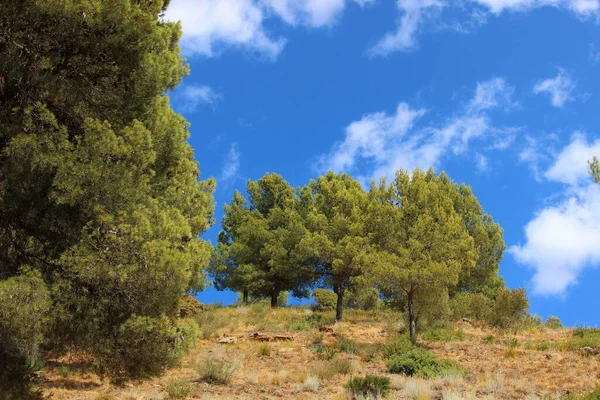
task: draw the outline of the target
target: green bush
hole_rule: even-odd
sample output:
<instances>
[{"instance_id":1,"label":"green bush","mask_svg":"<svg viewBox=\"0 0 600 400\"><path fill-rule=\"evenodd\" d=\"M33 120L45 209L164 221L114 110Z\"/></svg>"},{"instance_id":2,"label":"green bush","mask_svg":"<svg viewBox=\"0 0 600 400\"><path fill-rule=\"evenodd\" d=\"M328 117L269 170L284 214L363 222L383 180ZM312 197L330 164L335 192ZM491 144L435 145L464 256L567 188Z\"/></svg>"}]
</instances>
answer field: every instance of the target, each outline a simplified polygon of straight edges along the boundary
<instances>
[{"instance_id":1,"label":"green bush","mask_svg":"<svg viewBox=\"0 0 600 400\"><path fill-rule=\"evenodd\" d=\"M458 364L449 360L439 360L430 352L422 348L414 347L408 351L390 358L386 363L391 373L395 373L404 374L408 376L416 376L424 378L432 378L443 374L458 373L463 372Z\"/></svg>"},{"instance_id":2,"label":"green bush","mask_svg":"<svg viewBox=\"0 0 600 400\"><path fill-rule=\"evenodd\" d=\"M527 315L527 308L530 306L524 289L503 289L498 293L494 302L492 315L490 317L489 321L492 326L503 329L519 326Z\"/></svg>"},{"instance_id":3,"label":"green bush","mask_svg":"<svg viewBox=\"0 0 600 400\"><path fill-rule=\"evenodd\" d=\"M289 292L287 291L283 291L279 293L277 297L277 303L279 307L282 307L287 306L289 298Z\"/></svg>"},{"instance_id":4,"label":"green bush","mask_svg":"<svg viewBox=\"0 0 600 400\"><path fill-rule=\"evenodd\" d=\"M386 396L390 391L390 380L386 377L371 375L367 375L363 378L357 377L350 379L346 386L351 399L378 399Z\"/></svg>"},{"instance_id":5,"label":"green bush","mask_svg":"<svg viewBox=\"0 0 600 400\"><path fill-rule=\"evenodd\" d=\"M357 309L361 309L366 311L375 310L379 307L380 295L379 291L375 288L371 287L366 288L357 288L353 290L347 292L344 298L344 306L348 308Z\"/></svg>"},{"instance_id":6,"label":"green bush","mask_svg":"<svg viewBox=\"0 0 600 400\"><path fill-rule=\"evenodd\" d=\"M481 293L461 292L455 295L450 301L450 305L454 319L466 318L486 322L491 318L493 301L488 297Z\"/></svg>"},{"instance_id":7,"label":"green bush","mask_svg":"<svg viewBox=\"0 0 600 400\"><path fill-rule=\"evenodd\" d=\"M318 367L316 372L318 377L323 380L330 379L336 375L344 375L352 373L354 369L354 367L351 360L342 357L338 357L331 360L324 362Z\"/></svg>"},{"instance_id":8,"label":"green bush","mask_svg":"<svg viewBox=\"0 0 600 400\"><path fill-rule=\"evenodd\" d=\"M458 329L454 329L441 327L435 328L430 328L426 330L421 334L421 338L426 341L460 341L464 340L468 337L462 330Z\"/></svg>"},{"instance_id":9,"label":"green bush","mask_svg":"<svg viewBox=\"0 0 600 400\"><path fill-rule=\"evenodd\" d=\"M171 380L166 383L165 388L169 400L184 400L189 397L193 390L193 385L187 381L181 380Z\"/></svg>"},{"instance_id":10,"label":"green bush","mask_svg":"<svg viewBox=\"0 0 600 400\"><path fill-rule=\"evenodd\" d=\"M184 318L193 317L205 310L205 306L192 296L186 295L181 298L179 306L180 308L180 317Z\"/></svg>"},{"instance_id":11,"label":"green bush","mask_svg":"<svg viewBox=\"0 0 600 400\"><path fill-rule=\"evenodd\" d=\"M110 375L118 381L130 379L145 379L162 374L169 367L175 366L183 354L194 344L199 332L197 324L191 320L184 320L174 323L168 318L164 316L156 318L134 315L121 325L118 331L114 346L100 347L96 356L100 362L99 368L101 372Z\"/></svg>"},{"instance_id":12,"label":"green bush","mask_svg":"<svg viewBox=\"0 0 600 400\"><path fill-rule=\"evenodd\" d=\"M38 355L38 349L44 338L44 330L50 305L49 293L39 273L23 269L21 275L0 282L0 392L5 400L22 399L30 389L30 374L34 371Z\"/></svg>"},{"instance_id":13,"label":"green bush","mask_svg":"<svg viewBox=\"0 0 600 400\"><path fill-rule=\"evenodd\" d=\"M313 309L317 311L330 311L336 309L337 301L337 295L333 291L325 289L317 288L313 290L312 296L314 300Z\"/></svg>"},{"instance_id":14,"label":"green bush","mask_svg":"<svg viewBox=\"0 0 600 400\"><path fill-rule=\"evenodd\" d=\"M559 329L563 327L562 323L558 317L554 316L549 316L546 321L545 324L545 326L551 329Z\"/></svg>"},{"instance_id":15,"label":"green bush","mask_svg":"<svg viewBox=\"0 0 600 400\"><path fill-rule=\"evenodd\" d=\"M356 342L348 338L342 336L342 337L339 338L335 344L335 347L341 351L350 354L356 354L357 350L358 350L358 346Z\"/></svg>"},{"instance_id":16,"label":"green bush","mask_svg":"<svg viewBox=\"0 0 600 400\"><path fill-rule=\"evenodd\" d=\"M384 344L383 349L383 353L386 358L391 358L397 355L407 352L415 347L410 341L408 335L398 335L391 338L388 342Z\"/></svg>"}]
</instances>

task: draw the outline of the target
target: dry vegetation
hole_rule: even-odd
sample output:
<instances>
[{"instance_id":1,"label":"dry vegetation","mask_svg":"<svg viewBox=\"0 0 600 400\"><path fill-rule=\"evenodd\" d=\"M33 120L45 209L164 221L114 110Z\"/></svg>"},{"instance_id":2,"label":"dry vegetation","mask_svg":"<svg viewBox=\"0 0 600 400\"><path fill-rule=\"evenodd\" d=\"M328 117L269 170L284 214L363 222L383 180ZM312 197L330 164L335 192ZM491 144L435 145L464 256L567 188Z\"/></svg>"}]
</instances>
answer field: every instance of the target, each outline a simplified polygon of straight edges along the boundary
<instances>
[{"instance_id":1,"label":"dry vegetation","mask_svg":"<svg viewBox=\"0 0 600 400\"><path fill-rule=\"evenodd\" d=\"M443 374L434 378L424 379L389 373L383 346L394 337L398 328L397 318L391 313L347 310L345 322L332 325L333 315L317 313L301 308L285 308L273 310L260 306L232 308L215 308L200 313L199 320L203 329L201 338L179 368L172 369L162 378L116 388L89 371L84 362L75 358L48 361L41 373L43 392L50 399L76 400L145 399L327 399L370 398L353 394L348 389L349 379L368 376L389 378L387 398L394 399L570 399L593 390L600 379L600 359L593 344L595 339L566 328L553 329L543 326L532 327L518 332L502 332L478 326L468 321L459 321L453 329L439 329L422 334L421 343L439 358L456 361L464 372Z\"/></svg>"}]
</instances>

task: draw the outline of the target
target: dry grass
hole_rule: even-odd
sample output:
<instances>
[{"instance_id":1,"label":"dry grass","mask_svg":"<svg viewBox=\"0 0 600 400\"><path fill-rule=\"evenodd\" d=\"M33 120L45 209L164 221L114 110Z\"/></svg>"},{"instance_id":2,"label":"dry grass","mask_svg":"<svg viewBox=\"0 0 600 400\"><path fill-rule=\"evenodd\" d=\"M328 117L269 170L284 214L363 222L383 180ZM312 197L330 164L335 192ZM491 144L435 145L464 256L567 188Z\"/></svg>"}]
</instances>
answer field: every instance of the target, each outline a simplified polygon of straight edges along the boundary
<instances>
[{"instance_id":1,"label":"dry grass","mask_svg":"<svg viewBox=\"0 0 600 400\"><path fill-rule=\"evenodd\" d=\"M459 338L439 332L429 336L433 341L423 342L437 357L457 361L466 371L466 375L448 375L429 380L413 379L388 373L382 347L396 331L399 319L397 314L347 310L344 323L332 324L333 312L316 316L309 310L301 308L283 308L274 310L261 306L232 308L213 308L198 318L204 330L203 337L186 357L180 367L170 370L164 377L116 388L96 375L79 360L74 357L48 361L40 387L48 399L76 400L111 399L128 400L169 399L169 385L176 381L191 388L190 399L346 399L345 386L350 377L370 375L387 376L391 382L390 399L431 399L442 400L475 399L528 399L539 398L556 399L568 392L579 393L591 391L600 379L600 357L583 355L579 346L596 343L596 333L586 331L577 335L570 329L530 329L514 335L461 323L454 327L465 334ZM262 342L250 338L255 331L270 335L290 335L294 340ZM293 321L305 321L312 326L309 330L287 330ZM212 376L234 364L238 367L226 378L213 380ZM319 346L336 351L330 360L313 350ZM224 345L217 342L224 336L237 338L236 343ZM326 324L328 329L320 333L318 327ZM207 372L209 361L215 369Z\"/></svg>"}]
</instances>

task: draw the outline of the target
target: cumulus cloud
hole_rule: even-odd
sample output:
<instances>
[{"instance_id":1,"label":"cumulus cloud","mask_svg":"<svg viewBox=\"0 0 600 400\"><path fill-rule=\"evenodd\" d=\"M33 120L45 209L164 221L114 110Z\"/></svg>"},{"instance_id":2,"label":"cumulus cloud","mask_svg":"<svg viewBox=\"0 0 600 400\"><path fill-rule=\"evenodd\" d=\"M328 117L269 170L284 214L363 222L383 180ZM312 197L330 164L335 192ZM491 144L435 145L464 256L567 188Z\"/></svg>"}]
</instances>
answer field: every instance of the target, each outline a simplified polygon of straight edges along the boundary
<instances>
[{"instance_id":1,"label":"cumulus cloud","mask_svg":"<svg viewBox=\"0 0 600 400\"><path fill-rule=\"evenodd\" d=\"M397 29L393 32L389 32L372 47L368 52L371 56L384 56L397 51L407 51L415 48L417 34L423 23L429 18L431 18L438 14L445 4L442 0L397 0L397 7L401 14L397 22Z\"/></svg>"},{"instance_id":2,"label":"cumulus cloud","mask_svg":"<svg viewBox=\"0 0 600 400\"><path fill-rule=\"evenodd\" d=\"M413 107L406 103L400 103L393 114L378 112L365 115L359 120L353 122L346 128L344 140L334 145L329 153L320 157L319 170L348 171L357 171L363 174L361 180L377 179L382 176L392 177L397 169L411 170L417 167L424 169L438 165L442 158L449 153L459 155L466 152L471 141L478 138L494 141L494 137L504 135L504 129L492 126L486 111L497 108L502 104L513 104L510 95L512 88L502 80L493 80L480 83L472 100L455 116L438 125L427 125L419 127L418 123L427 113L426 109ZM496 99L482 94L483 88L494 88ZM479 166L483 166L483 161L480 157L477 161Z\"/></svg>"},{"instance_id":3,"label":"cumulus cloud","mask_svg":"<svg viewBox=\"0 0 600 400\"><path fill-rule=\"evenodd\" d=\"M229 182L237 177L239 172L240 164L240 152L237 143L233 143L230 148L229 152L225 158L223 167L221 175L221 181L225 182Z\"/></svg>"},{"instance_id":4,"label":"cumulus cloud","mask_svg":"<svg viewBox=\"0 0 600 400\"><path fill-rule=\"evenodd\" d=\"M525 227L525 244L513 246L509 250L517 261L534 269L533 285L535 293L546 295L561 295L571 286L577 283L578 278L585 269L600 264L600 191L600 187L592 183L588 171L587 161L600 153L600 140L589 143L582 134L575 134L568 145L562 149L544 175L547 180L567 184L566 189L558 195L559 202L547 206L537 213Z\"/></svg>"},{"instance_id":5,"label":"cumulus cloud","mask_svg":"<svg viewBox=\"0 0 600 400\"><path fill-rule=\"evenodd\" d=\"M181 42L183 52L190 55L199 54L205 56L214 56L221 50L228 47L241 47L273 59L281 52L285 44L285 38L274 38L266 32L264 27L265 13L263 9L252 0L174 0L166 11L166 20L181 21L183 29L183 36Z\"/></svg>"},{"instance_id":6,"label":"cumulus cloud","mask_svg":"<svg viewBox=\"0 0 600 400\"><path fill-rule=\"evenodd\" d=\"M165 15L167 20L181 21L183 29L181 44L184 53L190 55L197 54L208 57L216 56L223 50L233 47L252 52L271 60L276 59L286 44L286 39L269 33L264 23L271 18L276 17L293 26L304 25L312 27L320 27L330 25L336 22L348 3L356 3L362 7L377 0L181 0L173 0Z\"/></svg>"},{"instance_id":7,"label":"cumulus cloud","mask_svg":"<svg viewBox=\"0 0 600 400\"><path fill-rule=\"evenodd\" d=\"M568 73L563 69L559 69L559 73L556 77L543 80L538 82L533 88L533 92L537 94L542 93L546 93L550 95L552 105L558 108L563 107L566 102L573 100L572 92L575 90L575 84Z\"/></svg>"}]
</instances>

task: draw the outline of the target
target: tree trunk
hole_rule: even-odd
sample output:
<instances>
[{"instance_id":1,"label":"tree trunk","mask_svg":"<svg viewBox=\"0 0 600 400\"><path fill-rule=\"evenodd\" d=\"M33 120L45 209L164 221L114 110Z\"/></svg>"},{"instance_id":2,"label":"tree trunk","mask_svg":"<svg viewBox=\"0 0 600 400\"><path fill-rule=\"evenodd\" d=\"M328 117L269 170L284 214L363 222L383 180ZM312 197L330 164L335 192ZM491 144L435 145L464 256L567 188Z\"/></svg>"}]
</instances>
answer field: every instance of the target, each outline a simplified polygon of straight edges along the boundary
<instances>
[{"instance_id":1,"label":"tree trunk","mask_svg":"<svg viewBox=\"0 0 600 400\"><path fill-rule=\"evenodd\" d=\"M278 305L277 300L279 292L274 289L271 292L271 306L272 308L276 308Z\"/></svg>"},{"instance_id":2,"label":"tree trunk","mask_svg":"<svg viewBox=\"0 0 600 400\"><path fill-rule=\"evenodd\" d=\"M336 321L341 321L343 316L343 299L345 291L344 283L340 283L336 288L337 297L336 312Z\"/></svg>"},{"instance_id":3,"label":"tree trunk","mask_svg":"<svg viewBox=\"0 0 600 400\"><path fill-rule=\"evenodd\" d=\"M414 344L416 344L416 318L414 313L413 294L414 293L410 292L407 297L407 302L409 319L409 323L410 341Z\"/></svg>"},{"instance_id":4,"label":"tree trunk","mask_svg":"<svg viewBox=\"0 0 600 400\"><path fill-rule=\"evenodd\" d=\"M249 294L248 290L244 290L243 293L243 303L244 305L248 305L249 301Z\"/></svg>"}]
</instances>

